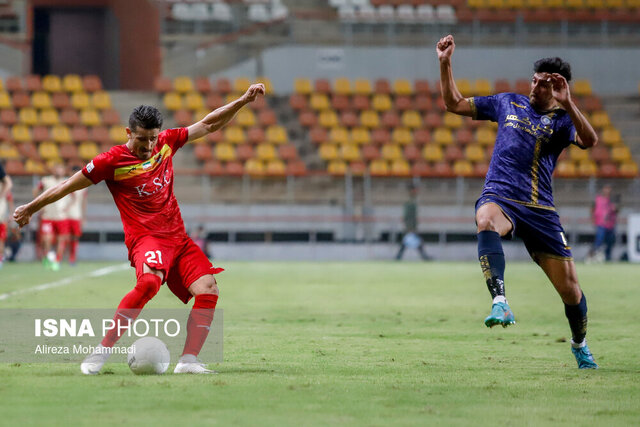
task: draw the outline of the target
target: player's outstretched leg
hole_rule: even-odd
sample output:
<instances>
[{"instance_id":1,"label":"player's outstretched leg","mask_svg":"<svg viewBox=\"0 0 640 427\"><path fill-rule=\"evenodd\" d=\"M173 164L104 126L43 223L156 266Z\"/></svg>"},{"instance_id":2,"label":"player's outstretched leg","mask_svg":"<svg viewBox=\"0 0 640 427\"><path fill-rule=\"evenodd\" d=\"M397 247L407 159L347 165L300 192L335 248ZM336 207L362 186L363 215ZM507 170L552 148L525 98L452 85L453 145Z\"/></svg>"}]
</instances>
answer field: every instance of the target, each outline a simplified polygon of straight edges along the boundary
<instances>
[{"instance_id":1,"label":"player's outstretched leg","mask_svg":"<svg viewBox=\"0 0 640 427\"><path fill-rule=\"evenodd\" d=\"M86 375L94 375L98 373L111 354L110 350L120 337L126 330L132 321L136 319L144 306L159 291L162 281L160 277L151 273L145 273L140 276L134 289L132 290L122 299L114 316L114 327L109 330L101 342L96 348L93 353L86 357L81 364L81 372Z\"/></svg>"},{"instance_id":2,"label":"player's outstretched leg","mask_svg":"<svg viewBox=\"0 0 640 427\"><path fill-rule=\"evenodd\" d=\"M579 304L575 305L569 305L565 303L565 311L572 333L571 347L573 355L576 359L579 369L597 369L598 367L594 360L593 356L588 347L586 340L587 318L587 305L586 298L583 293Z\"/></svg>"},{"instance_id":3,"label":"player's outstretched leg","mask_svg":"<svg viewBox=\"0 0 640 427\"><path fill-rule=\"evenodd\" d=\"M187 336L183 352L174 370L174 374L182 374L186 373L197 374L214 374L218 372L207 369L206 365L198 360L197 357L201 350L207 338L213 318L218 298L218 288L212 275L207 275L199 279L190 287L190 291L194 293L199 292L206 292L196 294L194 300L194 304L189 316L187 324Z\"/></svg>"},{"instance_id":4,"label":"player's outstretched leg","mask_svg":"<svg viewBox=\"0 0 640 427\"><path fill-rule=\"evenodd\" d=\"M498 325L505 327L509 325L515 324L515 318L507 302L505 295L504 281L505 259L500 234L495 231L485 230L478 233L478 256L488 289L493 299L491 313L485 320L485 326L490 327Z\"/></svg>"}]
</instances>

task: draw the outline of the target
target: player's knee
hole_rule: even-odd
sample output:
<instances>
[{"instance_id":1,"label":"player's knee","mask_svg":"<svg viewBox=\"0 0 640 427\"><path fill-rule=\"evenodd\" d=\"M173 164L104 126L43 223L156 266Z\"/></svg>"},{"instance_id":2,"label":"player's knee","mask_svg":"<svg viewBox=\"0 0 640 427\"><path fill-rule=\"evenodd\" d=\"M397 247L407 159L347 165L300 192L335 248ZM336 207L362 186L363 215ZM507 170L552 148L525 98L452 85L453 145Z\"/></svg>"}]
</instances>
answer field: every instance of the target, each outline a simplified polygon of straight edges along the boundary
<instances>
[{"instance_id":1,"label":"player's knee","mask_svg":"<svg viewBox=\"0 0 640 427\"><path fill-rule=\"evenodd\" d=\"M142 275L136 284L135 289L142 294L148 299L153 298L158 292L161 286L162 281L159 277L151 273L147 273Z\"/></svg>"},{"instance_id":2,"label":"player's knee","mask_svg":"<svg viewBox=\"0 0 640 427\"><path fill-rule=\"evenodd\" d=\"M483 231L496 231L496 226L494 222L492 217L489 215L478 215L476 219L477 224L478 232Z\"/></svg>"},{"instance_id":3,"label":"player's knee","mask_svg":"<svg viewBox=\"0 0 640 427\"><path fill-rule=\"evenodd\" d=\"M204 294L219 295L219 289L216 282L214 277L210 276L193 286L191 290L194 295Z\"/></svg>"}]
</instances>

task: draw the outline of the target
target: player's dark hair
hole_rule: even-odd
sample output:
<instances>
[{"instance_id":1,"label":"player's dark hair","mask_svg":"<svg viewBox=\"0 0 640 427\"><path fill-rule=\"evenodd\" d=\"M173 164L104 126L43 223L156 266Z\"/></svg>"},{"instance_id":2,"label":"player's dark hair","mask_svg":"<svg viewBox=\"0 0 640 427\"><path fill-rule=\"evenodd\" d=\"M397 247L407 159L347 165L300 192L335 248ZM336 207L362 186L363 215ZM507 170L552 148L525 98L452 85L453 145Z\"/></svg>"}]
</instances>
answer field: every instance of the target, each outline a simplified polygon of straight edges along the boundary
<instances>
[{"instance_id":1,"label":"player's dark hair","mask_svg":"<svg viewBox=\"0 0 640 427\"><path fill-rule=\"evenodd\" d=\"M544 58L539 60L534 63L534 73L557 73L561 75L568 81L570 81L572 76L571 71L571 67L569 63L565 61L558 57L554 57L552 58Z\"/></svg>"},{"instance_id":2,"label":"player's dark hair","mask_svg":"<svg viewBox=\"0 0 640 427\"><path fill-rule=\"evenodd\" d=\"M163 119L162 115L158 109L152 106L140 105L134 109L129 118L129 127L132 131L138 128L145 129L159 129L162 127Z\"/></svg>"}]
</instances>

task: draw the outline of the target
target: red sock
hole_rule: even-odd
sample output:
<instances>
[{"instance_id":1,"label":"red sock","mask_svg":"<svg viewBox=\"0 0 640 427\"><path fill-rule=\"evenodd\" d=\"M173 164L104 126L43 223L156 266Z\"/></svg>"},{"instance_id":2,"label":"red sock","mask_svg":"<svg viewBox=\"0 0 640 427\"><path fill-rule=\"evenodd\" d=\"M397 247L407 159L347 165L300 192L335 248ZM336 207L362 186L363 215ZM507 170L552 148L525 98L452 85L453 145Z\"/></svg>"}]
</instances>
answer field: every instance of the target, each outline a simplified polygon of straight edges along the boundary
<instances>
[{"instance_id":1,"label":"red sock","mask_svg":"<svg viewBox=\"0 0 640 427\"><path fill-rule=\"evenodd\" d=\"M187 327L187 335L183 355L188 354L197 356L200 352L209 332L218 298L218 295L212 294L200 294L195 296L195 301L188 320Z\"/></svg>"},{"instance_id":2,"label":"red sock","mask_svg":"<svg viewBox=\"0 0 640 427\"><path fill-rule=\"evenodd\" d=\"M74 239L72 239L70 243L70 247L69 262L71 263L75 263L76 261L76 257L78 245L78 240Z\"/></svg>"},{"instance_id":3,"label":"red sock","mask_svg":"<svg viewBox=\"0 0 640 427\"><path fill-rule=\"evenodd\" d=\"M59 240L57 248L57 255L56 257L58 262L62 262L66 246L67 240L66 238L59 238Z\"/></svg>"},{"instance_id":4,"label":"red sock","mask_svg":"<svg viewBox=\"0 0 640 427\"><path fill-rule=\"evenodd\" d=\"M136 285L121 301L117 309L113 320L115 323L114 327L107 332L101 344L106 347L112 347L127 329L129 322L135 320L144 306L159 290L162 282L160 278L154 274L146 273L139 278Z\"/></svg>"}]
</instances>

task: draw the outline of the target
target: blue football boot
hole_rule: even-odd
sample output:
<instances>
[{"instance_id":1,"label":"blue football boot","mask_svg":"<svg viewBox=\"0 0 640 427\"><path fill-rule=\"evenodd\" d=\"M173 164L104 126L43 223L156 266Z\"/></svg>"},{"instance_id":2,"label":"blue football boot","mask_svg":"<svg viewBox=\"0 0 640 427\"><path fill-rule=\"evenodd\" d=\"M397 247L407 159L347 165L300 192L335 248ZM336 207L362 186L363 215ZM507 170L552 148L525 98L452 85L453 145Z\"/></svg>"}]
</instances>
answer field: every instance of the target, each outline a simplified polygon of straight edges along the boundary
<instances>
[{"instance_id":1,"label":"blue football boot","mask_svg":"<svg viewBox=\"0 0 640 427\"><path fill-rule=\"evenodd\" d=\"M497 325L501 325L506 328L509 325L515 324L515 320L514 315L509 306L506 302L499 302L492 305L492 310L490 315L486 318L484 322L487 327L492 327Z\"/></svg>"},{"instance_id":2,"label":"blue football boot","mask_svg":"<svg viewBox=\"0 0 640 427\"><path fill-rule=\"evenodd\" d=\"M572 346L571 350L576 359L579 369L598 369L598 365L595 362L593 356L585 342L585 345L576 349Z\"/></svg>"}]
</instances>

